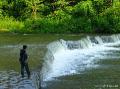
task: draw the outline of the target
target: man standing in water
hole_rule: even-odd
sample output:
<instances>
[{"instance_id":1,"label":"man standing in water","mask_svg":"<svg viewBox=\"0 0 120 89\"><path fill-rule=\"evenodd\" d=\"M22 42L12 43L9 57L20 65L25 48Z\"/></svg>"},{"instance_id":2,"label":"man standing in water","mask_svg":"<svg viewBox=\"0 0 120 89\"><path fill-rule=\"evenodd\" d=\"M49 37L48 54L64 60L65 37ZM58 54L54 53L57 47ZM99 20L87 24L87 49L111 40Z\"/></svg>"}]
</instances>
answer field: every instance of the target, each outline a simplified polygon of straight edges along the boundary
<instances>
[{"instance_id":1,"label":"man standing in water","mask_svg":"<svg viewBox=\"0 0 120 89\"><path fill-rule=\"evenodd\" d=\"M24 77L24 68L26 71L29 79L30 77L30 73L28 63L28 56L26 52L27 46L25 45L23 45L23 49L20 50L20 56L19 60L21 65L21 74L23 79Z\"/></svg>"}]
</instances>

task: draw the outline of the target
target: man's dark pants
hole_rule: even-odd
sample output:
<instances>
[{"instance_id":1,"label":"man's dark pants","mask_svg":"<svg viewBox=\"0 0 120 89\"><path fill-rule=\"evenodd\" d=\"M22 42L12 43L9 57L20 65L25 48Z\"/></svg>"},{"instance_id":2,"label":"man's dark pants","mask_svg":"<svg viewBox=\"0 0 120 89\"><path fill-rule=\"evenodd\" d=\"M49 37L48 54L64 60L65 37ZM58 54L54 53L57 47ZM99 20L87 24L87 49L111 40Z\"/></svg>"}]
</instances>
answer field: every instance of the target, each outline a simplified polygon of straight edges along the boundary
<instances>
[{"instance_id":1,"label":"man's dark pants","mask_svg":"<svg viewBox=\"0 0 120 89\"><path fill-rule=\"evenodd\" d=\"M23 78L24 76L24 68L26 70L28 77L30 77L30 73L28 65L28 63L21 62L21 74Z\"/></svg>"}]
</instances>

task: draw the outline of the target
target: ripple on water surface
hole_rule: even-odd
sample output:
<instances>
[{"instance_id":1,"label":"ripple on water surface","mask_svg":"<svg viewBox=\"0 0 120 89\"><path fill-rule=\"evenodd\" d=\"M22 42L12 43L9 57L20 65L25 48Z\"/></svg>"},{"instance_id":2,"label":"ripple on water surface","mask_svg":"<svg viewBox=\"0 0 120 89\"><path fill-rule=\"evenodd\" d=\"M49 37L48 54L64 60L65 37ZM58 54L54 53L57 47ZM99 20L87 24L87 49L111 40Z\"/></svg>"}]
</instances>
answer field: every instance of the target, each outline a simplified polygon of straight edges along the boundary
<instances>
[{"instance_id":1,"label":"ripple on water surface","mask_svg":"<svg viewBox=\"0 0 120 89\"><path fill-rule=\"evenodd\" d=\"M34 82L35 76L33 72L30 79L26 78L28 77L23 78L22 79L19 73L12 70L10 71L0 71L0 89L36 89L35 80Z\"/></svg>"}]
</instances>

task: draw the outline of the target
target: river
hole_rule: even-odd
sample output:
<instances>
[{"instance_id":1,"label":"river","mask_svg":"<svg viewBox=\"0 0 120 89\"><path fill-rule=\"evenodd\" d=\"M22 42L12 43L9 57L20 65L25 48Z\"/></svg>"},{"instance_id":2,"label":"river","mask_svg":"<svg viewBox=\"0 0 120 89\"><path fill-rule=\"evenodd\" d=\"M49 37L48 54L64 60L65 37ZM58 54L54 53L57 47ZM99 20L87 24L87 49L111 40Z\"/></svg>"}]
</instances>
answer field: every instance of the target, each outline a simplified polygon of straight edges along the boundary
<instances>
[{"instance_id":1,"label":"river","mask_svg":"<svg viewBox=\"0 0 120 89\"><path fill-rule=\"evenodd\" d=\"M83 35L85 34L76 35L70 34L72 35L54 35L46 34L48 35L38 34L11 34L7 33L9 34L0 34L0 85L0 89L37 89L41 87L43 89L119 89L120 85L120 69L119 71L120 65L119 67L120 61L120 36L119 34L109 35ZM27 79L27 77L23 78L21 78L20 71L20 66L18 61L19 55L19 51L21 48L23 44L24 44L28 45L28 49L27 51L29 55L29 65L31 70L32 76L31 74L31 79Z\"/></svg>"}]
</instances>

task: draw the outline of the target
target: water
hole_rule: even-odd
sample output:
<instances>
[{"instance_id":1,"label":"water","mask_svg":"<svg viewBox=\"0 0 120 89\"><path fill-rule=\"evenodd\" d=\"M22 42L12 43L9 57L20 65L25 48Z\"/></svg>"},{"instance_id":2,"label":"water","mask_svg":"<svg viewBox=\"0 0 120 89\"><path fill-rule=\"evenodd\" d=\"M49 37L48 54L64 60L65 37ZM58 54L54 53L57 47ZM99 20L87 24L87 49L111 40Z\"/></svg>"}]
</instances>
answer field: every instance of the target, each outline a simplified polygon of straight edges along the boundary
<instances>
[{"instance_id":1,"label":"water","mask_svg":"<svg viewBox=\"0 0 120 89\"><path fill-rule=\"evenodd\" d=\"M6 34L0 35L0 89L39 89L39 87L42 87L42 89L119 89L120 85L120 69L119 71L120 65L120 36L119 34L115 35L103 36L99 36L77 35L43 35L39 34L35 35L22 35L14 34L16 35ZM29 55L29 65L31 70L32 76L31 74L31 79L27 79L27 74L26 77L22 79L20 75L20 66L18 60L19 55L19 51L24 43L28 45L28 49L27 51ZM41 67L42 65L42 69L41 71Z\"/></svg>"},{"instance_id":2,"label":"water","mask_svg":"<svg viewBox=\"0 0 120 89\"><path fill-rule=\"evenodd\" d=\"M0 82L0 89L29 89L27 88L32 89L36 89L36 85L34 84L34 80L33 80L35 76L33 75L35 74L32 74L31 79L27 79L27 77L23 78L20 77L22 76L18 75L20 74L12 70L10 71L1 71L0 74L0 79L1 77Z\"/></svg>"},{"instance_id":3,"label":"water","mask_svg":"<svg viewBox=\"0 0 120 89\"><path fill-rule=\"evenodd\" d=\"M73 38L73 36L68 35L67 36L63 35L52 35L32 34L24 34L26 35L18 34L12 34L6 33L4 34L0 33L0 89L34 89L38 89L40 86L40 72L43 61L44 55L45 57L46 49L46 45L55 40L57 40L64 37L66 39ZM32 75L31 74L31 79L27 79L27 74L26 76L23 80L21 77L20 72L20 65L18 60L19 58L19 52L22 47L25 43L28 47L27 52L29 56L29 64ZM79 38L82 36L74 36L75 38Z\"/></svg>"},{"instance_id":4,"label":"water","mask_svg":"<svg viewBox=\"0 0 120 89\"><path fill-rule=\"evenodd\" d=\"M103 70L104 69L109 68L106 64L106 66L98 63L96 63L102 60L110 60L110 59L114 61L115 59L119 59L120 57L120 35L118 34L119 35L103 36L93 36L95 37L88 36L77 41L66 41L62 39L59 40L51 43L47 46L48 50L48 51L46 54L45 61L43 65L41 80L42 78L42 85L43 89L91 89L91 88L86 88L88 87L83 88L80 86L81 84L82 83L78 82L78 79L70 79L74 76L81 76L82 74L86 75L87 73L84 72L97 69L101 70L104 66ZM114 85L118 86L117 83L113 84L113 89L116 87ZM95 85L91 87L96 89L101 87L95 87L96 85ZM106 88L109 88L111 83L109 84L108 82L108 87ZM71 78L66 81L68 82L65 82L66 80L66 78ZM106 81L105 84L107 83ZM68 85L67 87L65 86ZM113 66L112 68L114 68ZM99 69L100 67L101 69ZM108 79L107 81L109 81ZM72 82L72 86L71 84ZM114 79L113 80L114 82ZM98 83L98 80L97 81Z\"/></svg>"},{"instance_id":5,"label":"water","mask_svg":"<svg viewBox=\"0 0 120 89\"><path fill-rule=\"evenodd\" d=\"M30 56L29 57L29 62L31 73L31 78L29 79L28 80L26 72L25 74L25 78L21 78L20 71L20 65L18 60L19 58L19 52L22 46L23 45L8 45L0 46L0 49L1 53L0 54L1 56L0 63L1 61L0 66L0 89L29 89L27 88L32 89L38 89L39 85L39 82L37 81L40 81L39 77L40 72L37 72L41 69L40 68L39 66L42 60L42 58L41 58L45 48L45 46L38 44L40 45L32 44L27 44L29 49L27 51ZM43 49L42 50L42 51L39 50Z\"/></svg>"}]
</instances>

